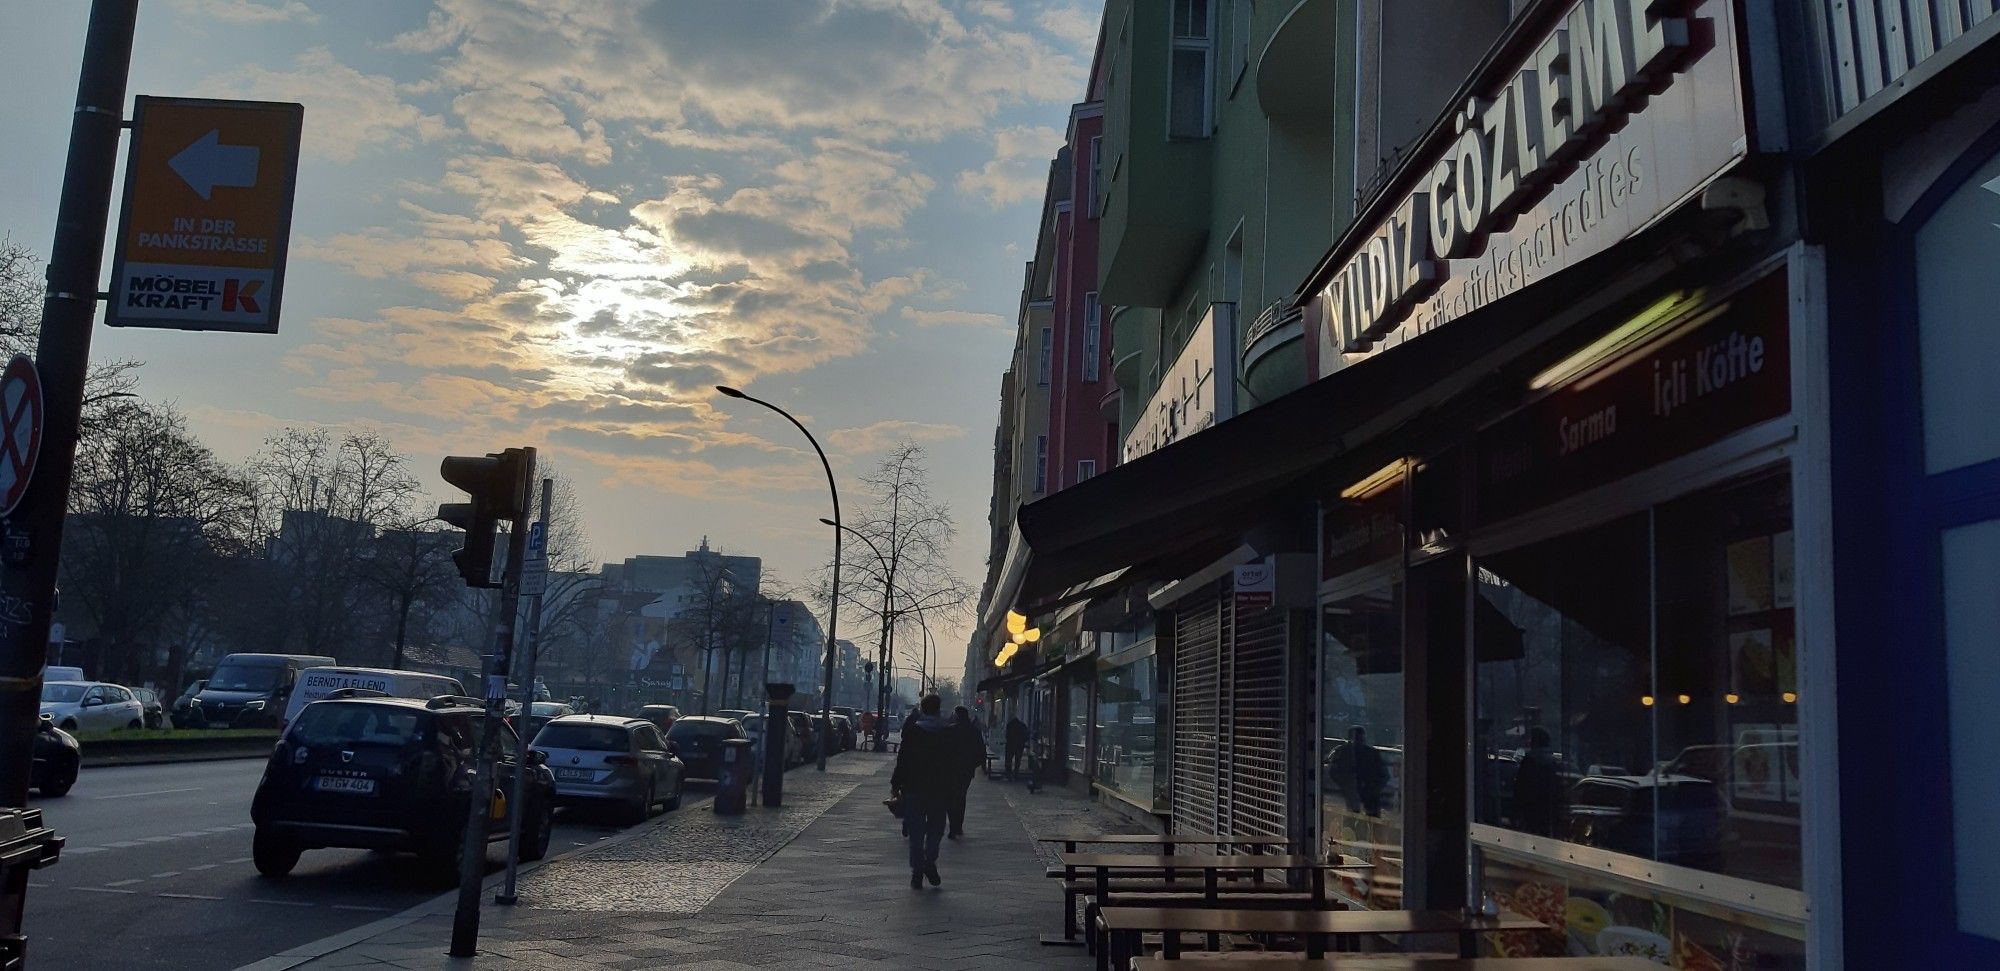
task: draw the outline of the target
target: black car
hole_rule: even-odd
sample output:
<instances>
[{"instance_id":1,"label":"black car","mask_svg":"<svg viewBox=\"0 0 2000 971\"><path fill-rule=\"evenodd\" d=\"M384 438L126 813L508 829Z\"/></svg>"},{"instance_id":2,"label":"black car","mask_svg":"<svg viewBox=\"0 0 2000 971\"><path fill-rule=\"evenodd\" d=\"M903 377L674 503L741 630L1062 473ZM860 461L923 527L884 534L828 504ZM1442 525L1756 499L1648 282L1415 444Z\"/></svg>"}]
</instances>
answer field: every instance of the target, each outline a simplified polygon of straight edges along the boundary
<instances>
[{"instance_id":1,"label":"black car","mask_svg":"<svg viewBox=\"0 0 2000 971\"><path fill-rule=\"evenodd\" d=\"M149 688L134 688L130 690L143 706L143 726L148 729L158 729L164 727L166 719L164 706L158 692Z\"/></svg>"},{"instance_id":2,"label":"black car","mask_svg":"<svg viewBox=\"0 0 2000 971\"><path fill-rule=\"evenodd\" d=\"M57 727L49 716L43 715L33 742L33 759L30 782L45 798L63 797L73 786L77 779L80 767L80 745L73 736Z\"/></svg>"},{"instance_id":3,"label":"black car","mask_svg":"<svg viewBox=\"0 0 2000 971\"><path fill-rule=\"evenodd\" d=\"M202 713L195 700L207 683L207 679L199 679L192 682L174 702L168 712L171 725L176 728L198 728L204 725Z\"/></svg>"},{"instance_id":4,"label":"black car","mask_svg":"<svg viewBox=\"0 0 2000 971\"><path fill-rule=\"evenodd\" d=\"M722 742L728 739L747 739L747 734L738 720L709 716L684 716L675 721L666 738L674 744L686 776L713 779L720 777Z\"/></svg>"},{"instance_id":5,"label":"black car","mask_svg":"<svg viewBox=\"0 0 2000 971\"><path fill-rule=\"evenodd\" d=\"M274 749L252 802L254 863L266 877L281 877L295 866L303 849L337 847L413 852L424 858L441 882L457 878L470 799L468 777L476 759L482 711L447 697L425 701L386 697L324 700L305 706ZM510 812L522 811L521 859L533 861L546 855L551 836L554 781L541 756L530 753L525 806L508 805L516 766L514 733L503 727L498 736L498 768L491 793L482 795L495 809L487 815L487 842L506 839Z\"/></svg>"}]
</instances>

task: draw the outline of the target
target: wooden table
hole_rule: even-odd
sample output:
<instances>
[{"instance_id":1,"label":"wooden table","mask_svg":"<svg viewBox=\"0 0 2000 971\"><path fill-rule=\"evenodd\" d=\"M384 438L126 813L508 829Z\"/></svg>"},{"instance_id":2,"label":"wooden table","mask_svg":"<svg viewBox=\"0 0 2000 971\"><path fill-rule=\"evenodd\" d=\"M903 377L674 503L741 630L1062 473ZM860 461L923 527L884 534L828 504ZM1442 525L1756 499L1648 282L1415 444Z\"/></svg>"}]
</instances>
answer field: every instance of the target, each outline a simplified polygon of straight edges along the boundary
<instances>
[{"instance_id":1,"label":"wooden table","mask_svg":"<svg viewBox=\"0 0 2000 971\"><path fill-rule=\"evenodd\" d=\"M1302 971L1660 971L1661 966L1647 959L1634 957L1474 958L1441 959L1391 955L1357 955L1316 959L1261 959L1251 962L1219 956L1172 959L1153 957L1139 959L1133 963L1133 971Z\"/></svg>"},{"instance_id":2,"label":"wooden table","mask_svg":"<svg viewBox=\"0 0 2000 971\"><path fill-rule=\"evenodd\" d=\"M1113 965L1136 950L1139 937L1146 932L1162 933L1164 958L1179 959L1181 933L1253 933L1294 935L1304 938L1308 959L1323 958L1331 941L1334 950L1349 951L1357 949L1363 935L1456 934L1462 959L1476 957L1477 936L1482 933L1549 929L1544 923L1505 912L1492 918L1449 911L1385 911L1190 909L1105 907L1098 914L1109 939L1106 949Z\"/></svg>"},{"instance_id":3,"label":"wooden table","mask_svg":"<svg viewBox=\"0 0 2000 971\"><path fill-rule=\"evenodd\" d=\"M1062 844L1064 853L1077 853L1079 844L1091 844L1119 846L1163 847L1166 854L1172 854L1176 846L1202 845L1244 847L1260 852L1265 849L1289 850L1292 845L1290 840L1278 838L1257 838L1227 837L1210 834L1100 834L1096 835L1076 834L1036 837L1037 842Z\"/></svg>"},{"instance_id":4,"label":"wooden table","mask_svg":"<svg viewBox=\"0 0 2000 971\"><path fill-rule=\"evenodd\" d=\"M1256 880L1261 880L1266 870L1308 869L1312 899L1320 903L1327 899L1325 873L1331 869L1354 869L1343 864L1320 863L1304 855L1265 853L1225 855L1178 854L1155 855L1128 853L1083 853L1067 852L1057 856L1065 878L1065 905L1064 928L1061 936L1043 935L1040 939L1043 944L1067 945L1084 943L1077 936L1076 893L1069 885L1078 878L1078 870L1094 870L1095 898L1101 902L1111 894L1111 873L1117 870L1163 872L1169 882L1174 881L1177 873L1184 871L1199 878L1189 880L1189 891L1199 887L1204 897L1217 898L1222 871L1246 871Z\"/></svg>"}]
</instances>

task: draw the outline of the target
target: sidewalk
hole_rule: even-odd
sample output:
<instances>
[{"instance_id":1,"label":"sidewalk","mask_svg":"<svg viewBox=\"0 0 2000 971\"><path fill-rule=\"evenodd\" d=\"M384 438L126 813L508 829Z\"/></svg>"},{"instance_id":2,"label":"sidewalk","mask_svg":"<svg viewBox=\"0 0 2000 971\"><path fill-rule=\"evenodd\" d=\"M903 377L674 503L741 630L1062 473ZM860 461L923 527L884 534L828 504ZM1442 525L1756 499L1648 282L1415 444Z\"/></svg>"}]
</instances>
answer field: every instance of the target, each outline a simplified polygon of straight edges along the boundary
<instances>
[{"instance_id":1,"label":"sidewalk","mask_svg":"<svg viewBox=\"0 0 2000 971\"><path fill-rule=\"evenodd\" d=\"M752 808L741 817L718 817L704 804L671 814L630 838L553 861L523 876L517 906L484 908L479 957L453 960L446 955L451 923L449 898L373 926L355 942L298 965L304 968L633 968L669 965L685 971L736 971L761 968L962 969L1088 968L1091 964L1080 949L1040 946L1038 935L1061 928L1061 897L1053 881L1041 876L1046 856L1029 838L1029 829L1127 831L1131 826L1072 793L1048 788L1031 796L1018 784L976 779L970 793L965 839L946 842L940 861L943 887L912 891L898 822L882 807L892 757L856 752L836 757L825 775L806 769L788 774L784 808Z\"/></svg>"}]
</instances>

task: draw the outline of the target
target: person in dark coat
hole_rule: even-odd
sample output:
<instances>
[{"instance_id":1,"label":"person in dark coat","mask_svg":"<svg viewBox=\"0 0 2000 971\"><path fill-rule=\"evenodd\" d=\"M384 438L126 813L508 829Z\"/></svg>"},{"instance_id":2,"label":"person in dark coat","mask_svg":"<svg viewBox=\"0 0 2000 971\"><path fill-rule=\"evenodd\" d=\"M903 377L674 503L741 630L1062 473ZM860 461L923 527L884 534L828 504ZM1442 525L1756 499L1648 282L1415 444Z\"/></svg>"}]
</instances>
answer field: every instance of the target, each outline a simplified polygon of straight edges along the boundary
<instances>
[{"instance_id":1,"label":"person in dark coat","mask_svg":"<svg viewBox=\"0 0 2000 971\"><path fill-rule=\"evenodd\" d=\"M1538 726L1528 729L1528 750L1521 758L1515 774L1510 811L1515 828L1538 835L1555 835L1564 800L1563 783L1560 766L1551 749L1551 737L1547 729Z\"/></svg>"},{"instance_id":2,"label":"person in dark coat","mask_svg":"<svg viewBox=\"0 0 2000 971\"><path fill-rule=\"evenodd\" d=\"M985 742L971 718L969 710L963 706L957 706L950 722L951 733L957 754L957 781L948 810L948 837L957 840L963 835L968 790L978 771L985 764Z\"/></svg>"},{"instance_id":3,"label":"person in dark coat","mask_svg":"<svg viewBox=\"0 0 2000 971\"><path fill-rule=\"evenodd\" d=\"M942 699L935 695L926 695L921 702L920 712L903 730L891 782L893 797L899 798L908 842L912 889L920 889L925 878L935 887L942 883L936 864L954 791L960 790L958 770L963 751L949 722L940 716Z\"/></svg>"},{"instance_id":4,"label":"person in dark coat","mask_svg":"<svg viewBox=\"0 0 2000 971\"><path fill-rule=\"evenodd\" d=\"M1006 727L1005 743L1006 749L1005 757L1006 773L1010 778L1016 774L1021 757L1029 741L1030 731L1026 723L1017 717L1012 717Z\"/></svg>"}]
</instances>

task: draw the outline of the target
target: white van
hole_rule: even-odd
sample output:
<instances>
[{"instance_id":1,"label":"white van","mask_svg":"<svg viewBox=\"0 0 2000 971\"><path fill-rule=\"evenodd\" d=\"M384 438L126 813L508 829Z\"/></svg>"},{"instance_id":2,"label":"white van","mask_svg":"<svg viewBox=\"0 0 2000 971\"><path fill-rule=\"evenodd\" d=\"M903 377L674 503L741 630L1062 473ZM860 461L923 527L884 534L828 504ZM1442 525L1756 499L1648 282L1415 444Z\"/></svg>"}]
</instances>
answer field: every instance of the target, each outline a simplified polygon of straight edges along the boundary
<instances>
[{"instance_id":1,"label":"white van","mask_svg":"<svg viewBox=\"0 0 2000 971\"><path fill-rule=\"evenodd\" d=\"M424 700L443 695L463 695L465 691L458 680L446 676L400 670L333 666L308 668L300 673L280 727L288 726L306 704L322 699L336 690L353 688L381 692L387 696Z\"/></svg>"}]
</instances>

